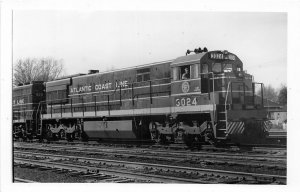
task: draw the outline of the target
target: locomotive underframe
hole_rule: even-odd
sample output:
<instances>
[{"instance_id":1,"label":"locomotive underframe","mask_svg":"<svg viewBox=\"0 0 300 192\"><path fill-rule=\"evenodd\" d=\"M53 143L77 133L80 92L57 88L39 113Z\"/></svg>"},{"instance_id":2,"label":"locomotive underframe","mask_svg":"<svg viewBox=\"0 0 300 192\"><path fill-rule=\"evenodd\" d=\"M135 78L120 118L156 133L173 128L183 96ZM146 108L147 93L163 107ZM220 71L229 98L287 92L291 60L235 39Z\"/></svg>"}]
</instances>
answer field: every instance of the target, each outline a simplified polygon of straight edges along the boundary
<instances>
[{"instance_id":1,"label":"locomotive underframe","mask_svg":"<svg viewBox=\"0 0 300 192\"><path fill-rule=\"evenodd\" d=\"M13 132L14 138L19 139L27 140L28 139L34 139L32 138L36 137L36 132L35 128L37 127L35 121L31 119L32 120L15 121L13 123Z\"/></svg>"},{"instance_id":2,"label":"locomotive underframe","mask_svg":"<svg viewBox=\"0 0 300 192\"><path fill-rule=\"evenodd\" d=\"M255 142L260 143L267 133L266 119L260 119L256 117L261 117L261 110L235 111L236 110L228 111L229 118L227 122L223 122L216 120L212 121L214 115L213 111L204 113L182 114L147 115L120 117L96 117L74 118L47 119L43 120L43 127L44 137L48 139L64 139L71 140L75 139L88 140L122 140L150 141L164 143L186 143L187 145L200 144L205 142L214 143L218 140L240 143ZM226 135L222 138L216 138L216 132L220 126L225 124L227 125ZM129 122L130 124L126 126L124 125Z\"/></svg>"}]
</instances>

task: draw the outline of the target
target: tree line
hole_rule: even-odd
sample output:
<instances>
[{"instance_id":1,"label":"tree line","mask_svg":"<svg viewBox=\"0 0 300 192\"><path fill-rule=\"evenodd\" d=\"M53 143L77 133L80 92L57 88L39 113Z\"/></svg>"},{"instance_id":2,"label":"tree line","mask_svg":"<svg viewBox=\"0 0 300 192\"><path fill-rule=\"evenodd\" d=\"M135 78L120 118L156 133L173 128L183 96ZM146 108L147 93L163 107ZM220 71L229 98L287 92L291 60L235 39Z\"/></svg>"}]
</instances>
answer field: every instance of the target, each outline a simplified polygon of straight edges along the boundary
<instances>
[{"instance_id":1,"label":"tree line","mask_svg":"<svg viewBox=\"0 0 300 192\"><path fill-rule=\"evenodd\" d=\"M268 99L274 102L278 103L282 105L286 105L287 103L287 86L282 84L280 88L276 90L275 88L270 85L268 85L264 87L263 94L264 98ZM261 91L260 89L257 93L257 95L261 95Z\"/></svg>"},{"instance_id":2,"label":"tree line","mask_svg":"<svg viewBox=\"0 0 300 192\"><path fill-rule=\"evenodd\" d=\"M13 72L14 70L13 77L13 84L16 86L22 84L26 84L31 82L32 81L50 81L60 77L62 75L64 67L63 66L63 60L57 60L53 58L49 57L47 58L31 58L19 59L14 65Z\"/></svg>"}]
</instances>

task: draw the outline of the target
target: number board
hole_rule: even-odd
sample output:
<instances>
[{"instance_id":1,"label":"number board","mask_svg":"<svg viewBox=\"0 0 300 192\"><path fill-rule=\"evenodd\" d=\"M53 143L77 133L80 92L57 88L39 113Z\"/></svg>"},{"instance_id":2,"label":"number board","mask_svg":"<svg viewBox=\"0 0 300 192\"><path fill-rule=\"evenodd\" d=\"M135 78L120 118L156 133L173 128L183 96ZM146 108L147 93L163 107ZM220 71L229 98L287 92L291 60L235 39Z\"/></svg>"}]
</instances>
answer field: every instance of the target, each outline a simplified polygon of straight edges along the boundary
<instances>
[{"instance_id":1,"label":"number board","mask_svg":"<svg viewBox=\"0 0 300 192\"><path fill-rule=\"evenodd\" d=\"M195 96L187 96L185 97L179 97L175 98L175 106L179 107L182 106L195 106L200 104L197 102L199 102L197 97Z\"/></svg>"},{"instance_id":2,"label":"number board","mask_svg":"<svg viewBox=\"0 0 300 192\"><path fill-rule=\"evenodd\" d=\"M231 60L234 61L235 59L235 55L230 54L216 53L210 53L210 58L213 59L227 60Z\"/></svg>"}]
</instances>

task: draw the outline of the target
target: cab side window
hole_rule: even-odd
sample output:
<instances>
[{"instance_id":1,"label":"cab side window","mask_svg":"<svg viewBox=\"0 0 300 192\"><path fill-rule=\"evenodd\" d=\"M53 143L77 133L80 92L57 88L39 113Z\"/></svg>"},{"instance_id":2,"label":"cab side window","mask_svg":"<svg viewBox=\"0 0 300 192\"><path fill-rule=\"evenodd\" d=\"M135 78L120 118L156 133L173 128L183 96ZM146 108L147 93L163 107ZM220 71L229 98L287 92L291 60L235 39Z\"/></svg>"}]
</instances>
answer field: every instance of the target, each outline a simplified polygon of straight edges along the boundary
<instances>
[{"instance_id":1,"label":"cab side window","mask_svg":"<svg viewBox=\"0 0 300 192\"><path fill-rule=\"evenodd\" d=\"M190 79L191 77L191 69L190 65L184 65L186 66L181 66L180 69L180 74L181 80L183 80Z\"/></svg>"},{"instance_id":2,"label":"cab side window","mask_svg":"<svg viewBox=\"0 0 300 192\"><path fill-rule=\"evenodd\" d=\"M208 73L208 64L202 64L201 67L201 73L205 73L203 74Z\"/></svg>"}]
</instances>

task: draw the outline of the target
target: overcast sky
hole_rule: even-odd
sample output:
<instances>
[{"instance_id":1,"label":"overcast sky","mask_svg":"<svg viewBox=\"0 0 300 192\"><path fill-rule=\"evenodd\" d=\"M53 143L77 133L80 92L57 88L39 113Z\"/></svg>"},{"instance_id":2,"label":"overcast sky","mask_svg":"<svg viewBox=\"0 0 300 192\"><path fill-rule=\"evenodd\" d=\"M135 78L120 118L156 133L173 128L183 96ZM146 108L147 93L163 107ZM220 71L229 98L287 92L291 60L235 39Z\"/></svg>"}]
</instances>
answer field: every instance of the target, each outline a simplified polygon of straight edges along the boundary
<instances>
[{"instance_id":1,"label":"overcast sky","mask_svg":"<svg viewBox=\"0 0 300 192\"><path fill-rule=\"evenodd\" d=\"M90 69L98 69L102 71L114 68L126 67L172 59L184 55L187 49L193 49L197 47L206 47L210 50L227 50L237 55L244 62L244 69L254 76L256 82L262 82L266 85L270 84L276 88L287 82L287 13L256 13L186 12L180 11L174 12L118 11L96 11L92 12L84 11L71 11L63 10L57 11L33 10L19 10L14 12L14 25L13 39L14 61L20 58L33 57L53 57L57 59L63 59L66 75L78 73L86 73Z\"/></svg>"}]
</instances>

